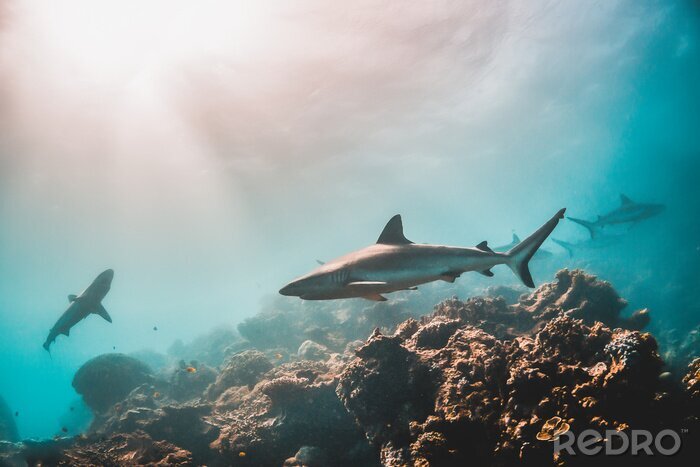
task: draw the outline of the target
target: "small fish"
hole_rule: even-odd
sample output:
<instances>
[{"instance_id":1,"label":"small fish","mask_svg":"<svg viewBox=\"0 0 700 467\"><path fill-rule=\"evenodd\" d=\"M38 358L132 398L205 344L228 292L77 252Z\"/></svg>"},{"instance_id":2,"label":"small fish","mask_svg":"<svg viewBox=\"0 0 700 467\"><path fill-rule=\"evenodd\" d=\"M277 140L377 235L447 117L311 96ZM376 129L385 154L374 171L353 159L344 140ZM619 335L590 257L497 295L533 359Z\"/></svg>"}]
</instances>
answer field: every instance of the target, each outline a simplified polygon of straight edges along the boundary
<instances>
[{"instance_id":1,"label":"small fish","mask_svg":"<svg viewBox=\"0 0 700 467\"><path fill-rule=\"evenodd\" d=\"M113 350L116 350L116 346L113 346Z\"/></svg>"},{"instance_id":2,"label":"small fish","mask_svg":"<svg viewBox=\"0 0 700 467\"><path fill-rule=\"evenodd\" d=\"M74 407L72 406L68 409L70 409L70 411L74 411Z\"/></svg>"},{"instance_id":3,"label":"small fish","mask_svg":"<svg viewBox=\"0 0 700 467\"><path fill-rule=\"evenodd\" d=\"M17 410L14 415L16 416L14 417L18 417L19 416L19 412Z\"/></svg>"},{"instance_id":4,"label":"small fish","mask_svg":"<svg viewBox=\"0 0 700 467\"><path fill-rule=\"evenodd\" d=\"M154 326L153 329L153 331L158 331L158 330L157 326Z\"/></svg>"},{"instance_id":5,"label":"small fish","mask_svg":"<svg viewBox=\"0 0 700 467\"><path fill-rule=\"evenodd\" d=\"M280 360L284 358L283 354L282 354L278 352L279 353L275 353L274 356L277 360Z\"/></svg>"},{"instance_id":6,"label":"small fish","mask_svg":"<svg viewBox=\"0 0 700 467\"><path fill-rule=\"evenodd\" d=\"M197 369L191 366L190 366L185 369L188 373L194 373L198 370Z\"/></svg>"},{"instance_id":7,"label":"small fish","mask_svg":"<svg viewBox=\"0 0 700 467\"><path fill-rule=\"evenodd\" d=\"M161 395L160 392L156 391L155 393L154 391L153 397L156 399L160 398Z\"/></svg>"},{"instance_id":8,"label":"small fish","mask_svg":"<svg viewBox=\"0 0 700 467\"><path fill-rule=\"evenodd\" d=\"M239 457L245 457L246 455L247 454L243 451L240 451L238 454Z\"/></svg>"},{"instance_id":9,"label":"small fish","mask_svg":"<svg viewBox=\"0 0 700 467\"><path fill-rule=\"evenodd\" d=\"M68 431L69 430L65 427L62 427L61 429L63 433L67 433Z\"/></svg>"}]
</instances>

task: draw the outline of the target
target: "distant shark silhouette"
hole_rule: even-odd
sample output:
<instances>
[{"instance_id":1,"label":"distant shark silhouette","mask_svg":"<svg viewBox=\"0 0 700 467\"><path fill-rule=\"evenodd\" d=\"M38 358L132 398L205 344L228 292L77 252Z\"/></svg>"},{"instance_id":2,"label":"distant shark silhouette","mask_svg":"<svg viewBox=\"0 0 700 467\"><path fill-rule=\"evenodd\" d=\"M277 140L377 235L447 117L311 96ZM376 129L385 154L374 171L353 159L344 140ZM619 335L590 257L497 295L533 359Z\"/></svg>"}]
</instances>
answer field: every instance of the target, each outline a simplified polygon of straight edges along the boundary
<instances>
[{"instance_id":1,"label":"distant shark silhouette","mask_svg":"<svg viewBox=\"0 0 700 467\"><path fill-rule=\"evenodd\" d=\"M521 240L517 234L513 233L511 242L505 245L498 246L493 248L493 250L499 252L503 252L507 251L511 249L521 242ZM549 258L553 256L551 252L542 248L538 248L533 256L532 260L540 260Z\"/></svg>"},{"instance_id":2,"label":"distant shark silhouette","mask_svg":"<svg viewBox=\"0 0 700 467\"><path fill-rule=\"evenodd\" d=\"M495 252L489 248L485 240L473 248L467 248L413 243L404 236L401 217L397 214L388 222L375 244L328 262L284 286L278 293L288 296L296 296L306 300L324 300L359 297L376 301L386 301L382 294L403 290L412 290L418 285L439 280L452 282L464 272L477 271L487 276L492 276L491 267L501 264L508 265L526 286L535 287L527 264L537 250L563 217L565 209L561 209L552 218L526 239L504 253Z\"/></svg>"},{"instance_id":3,"label":"distant shark silhouette","mask_svg":"<svg viewBox=\"0 0 700 467\"><path fill-rule=\"evenodd\" d=\"M51 329L43 346L48 352L51 345L55 340L58 335L63 334L69 337L70 329L90 314L97 314L109 322L113 322L111 318L101 303L101 302L110 289L114 274L113 269L107 269L98 275L96 279L79 295L69 295L68 298L70 305Z\"/></svg>"},{"instance_id":4,"label":"distant shark silhouette","mask_svg":"<svg viewBox=\"0 0 700 467\"><path fill-rule=\"evenodd\" d=\"M604 235L593 239L589 239L575 243L573 243L553 238L550 240L566 250L571 259L576 251L581 251L601 250L616 244L621 240L622 235L616 235L612 236L608 235Z\"/></svg>"},{"instance_id":5,"label":"distant shark silhouette","mask_svg":"<svg viewBox=\"0 0 700 467\"><path fill-rule=\"evenodd\" d=\"M589 221L566 216L569 220L585 227L589 231L591 238L595 238L599 234L599 230L610 225L635 223L650 218L659 214L666 208L661 204L654 204L636 203L623 194L619 194L621 203L618 208L606 214L598 216L597 220L593 221Z\"/></svg>"}]
</instances>

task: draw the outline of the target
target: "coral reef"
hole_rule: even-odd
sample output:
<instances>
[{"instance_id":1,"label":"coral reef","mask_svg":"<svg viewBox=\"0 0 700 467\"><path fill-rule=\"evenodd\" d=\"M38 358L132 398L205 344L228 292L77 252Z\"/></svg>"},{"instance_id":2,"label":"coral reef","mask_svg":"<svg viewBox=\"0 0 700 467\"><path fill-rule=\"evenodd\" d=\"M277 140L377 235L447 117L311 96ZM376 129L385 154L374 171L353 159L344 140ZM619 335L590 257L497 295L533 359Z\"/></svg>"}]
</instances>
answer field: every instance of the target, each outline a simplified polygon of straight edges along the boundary
<instances>
[{"instance_id":1,"label":"coral reef","mask_svg":"<svg viewBox=\"0 0 700 467\"><path fill-rule=\"evenodd\" d=\"M328 465L322 459L332 459L332 466L378 465L377 456L336 395L337 376L341 366L325 363L306 360L281 365L268 372L263 379L248 395L244 396L239 406L232 410L224 406L215 406L210 421L221 429L220 437L211 445L224 459L242 454L237 465Z\"/></svg>"},{"instance_id":2,"label":"coral reef","mask_svg":"<svg viewBox=\"0 0 700 467\"><path fill-rule=\"evenodd\" d=\"M688 421L696 425L700 422L700 358L696 358L688 367L688 371L681 381L689 398L688 411Z\"/></svg>"},{"instance_id":3,"label":"coral reef","mask_svg":"<svg viewBox=\"0 0 700 467\"><path fill-rule=\"evenodd\" d=\"M362 466L585 465L590 458L562 453L554 456L553 442L568 432L645 429L655 432L665 428L700 430L700 358L671 375L659 354L655 338L642 331L651 318L646 310L624 315L626 304L609 284L581 271L561 270L556 280L526 295L513 288L492 289L486 297L444 300L424 316L405 300L386 303L347 302L311 304L297 301L288 309L274 307L240 324L240 336L231 330L211 334L212 338L174 346L169 353L182 359L179 365L154 375L140 362L120 354L103 355L86 363L77 373L73 384L96 414L87 436L30 444L0 443L0 460L29 459L46 463L118 465ZM673 459L684 465L693 464L695 443L685 441L682 453ZM601 464L626 462L628 457L595 458ZM634 457L639 464L654 458Z\"/></svg>"},{"instance_id":4,"label":"coral reef","mask_svg":"<svg viewBox=\"0 0 700 467\"><path fill-rule=\"evenodd\" d=\"M305 340L300 346L297 352L298 358L302 360L313 360L324 361L328 359L330 355L330 351L324 346L314 342L310 340Z\"/></svg>"},{"instance_id":5,"label":"coral reef","mask_svg":"<svg viewBox=\"0 0 700 467\"><path fill-rule=\"evenodd\" d=\"M211 367L217 367L223 363L227 357L235 353L248 347L248 343L242 340L240 336L235 329L228 327L218 327L210 332L194 339L190 343L186 344L179 340L175 341L168 350L168 355L178 360L195 360Z\"/></svg>"},{"instance_id":6,"label":"coral reef","mask_svg":"<svg viewBox=\"0 0 700 467\"><path fill-rule=\"evenodd\" d=\"M88 361L78 370L73 379L73 386L78 394L82 395L85 402L96 414L102 413L108 410L115 404L124 399L132 389L144 383L151 382L153 378L149 367L132 357L117 353L100 355Z\"/></svg>"},{"instance_id":7,"label":"coral reef","mask_svg":"<svg viewBox=\"0 0 700 467\"><path fill-rule=\"evenodd\" d=\"M662 351L662 355L667 368L671 372L674 379L680 379L687 366L693 362L696 358L700 358L700 325L693 328L685 330L679 329L665 329L659 336L659 344Z\"/></svg>"},{"instance_id":8,"label":"coral reef","mask_svg":"<svg viewBox=\"0 0 700 467\"><path fill-rule=\"evenodd\" d=\"M289 353L296 353L302 344L309 340L324 347L333 352L342 352L349 341L364 339L377 327L389 331L406 319L419 315L426 310L422 307L418 307L405 299L396 299L390 302L372 303L364 301L318 302L311 303L299 301L292 304L285 302L285 306L275 306L243 321L238 327L239 332L255 349L284 349Z\"/></svg>"},{"instance_id":9,"label":"coral reef","mask_svg":"<svg viewBox=\"0 0 700 467\"><path fill-rule=\"evenodd\" d=\"M189 466L193 465L191 454L187 451L165 441L155 441L147 435L141 432L116 434L104 440L84 445L80 444L64 452L61 461L67 465L99 465L103 466L116 465L155 466Z\"/></svg>"},{"instance_id":10,"label":"coral reef","mask_svg":"<svg viewBox=\"0 0 700 467\"><path fill-rule=\"evenodd\" d=\"M94 432L106 434L142 432L156 440L165 440L188 451L192 457L193 461L200 465L210 463L211 459L209 444L218 436L218 430L204 420L211 412L211 405L198 403L188 403L182 404L165 402L161 403L152 397L153 391L153 386L145 385L136 389L123 401L115 406L107 418L98 425L93 425Z\"/></svg>"},{"instance_id":11,"label":"coral reef","mask_svg":"<svg viewBox=\"0 0 700 467\"><path fill-rule=\"evenodd\" d=\"M619 314L625 304L609 285L579 271L559 271L557 284L546 284L510 308L500 299L449 300L438 305L431 316L403 323L392 337L377 332L357 352L358 358L346 368L340 378L338 394L373 443L381 449L382 464L394 466L425 465L508 465L519 463L530 465L575 464L575 457L554 456L550 441L569 429L577 433L589 428L627 431L634 427L656 431L679 424L687 407L684 394L663 391L659 378L663 364L658 354L656 342L651 335L628 329L612 329L604 324L638 326L639 322L622 318ZM530 327L533 333L516 334Z\"/></svg>"},{"instance_id":12,"label":"coral reef","mask_svg":"<svg viewBox=\"0 0 700 467\"><path fill-rule=\"evenodd\" d=\"M168 396L175 401L182 402L192 401L201 397L203 392L213 383L216 381L218 374L215 369L207 365L194 360L187 363L181 359L177 368L171 373L167 387Z\"/></svg>"},{"instance_id":13,"label":"coral reef","mask_svg":"<svg viewBox=\"0 0 700 467\"><path fill-rule=\"evenodd\" d=\"M15 420L13 413L1 395L0 398L0 441L8 441L13 442L18 440L19 436Z\"/></svg>"},{"instance_id":14,"label":"coral reef","mask_svg":"<svg viewBox=\"0 0 700 467\"><path fill-rule=\"evenodd\" d=\"M117 434L107 437L90 437L64 438L47 441L25 441L21 443L0 443L0 465L14 466L23 465L57 465L66 466L70 465L101 466L109 467L120 466L192 466L193 462L190 453L165 441L155 441L143 432Z\"/></svg>"},{"instance_id":15,"label":"coral reef","mask_svg":"<svg viewBox=\"0 0 700 467\"><path fill-rule=\"evenodd\" d=\"M214 399L221 395L226 389L236 386L247 386L251 388L260 380L261 376L272 368L272 364L263 353L255 350L248 350L231 356L217 377L215 381L207 390L207 395L209 399Z\"/></svg>"}]
</instances>

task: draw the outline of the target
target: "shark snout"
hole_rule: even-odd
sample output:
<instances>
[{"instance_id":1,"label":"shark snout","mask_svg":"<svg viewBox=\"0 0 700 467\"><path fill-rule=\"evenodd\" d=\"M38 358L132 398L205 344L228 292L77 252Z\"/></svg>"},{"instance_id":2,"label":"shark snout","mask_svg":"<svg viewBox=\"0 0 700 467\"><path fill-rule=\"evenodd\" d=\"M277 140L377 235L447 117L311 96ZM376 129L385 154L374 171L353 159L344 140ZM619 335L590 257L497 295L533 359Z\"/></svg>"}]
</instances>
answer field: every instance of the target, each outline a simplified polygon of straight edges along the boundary
<instances>
[{"instance_id":1,"label":"shark snout","mask_svg":"<svg viewBox=\"0 0 700 467\"><path fill-rule=\"evenodd\" d=\"M91 285L91 287L97 287L108 290L111 285L114 275L114 271L111 269L107 269L98 275Z\"/></svg>"},{"instance_id":2,"label":"shark snout","mask_svg":"<svg viewBox=\"0 0 700 467\"><path fill-rule=\"evenodd\" d=\"M104 271L97 277L101 281L111 282L113 280L114 274L114 270L112 269L108 269Z\"/></svg>"},{"instance_id":3,"label":"shark snout","mask_svg":"<svg viewBox=\"0 0 700 467\"><path fill-rule=\"evenodd\" d=\"M281 295L288 296L297 296L296 289L296 285L293 281L280 289L279 292Z\"/></svg>"}]
</instances>

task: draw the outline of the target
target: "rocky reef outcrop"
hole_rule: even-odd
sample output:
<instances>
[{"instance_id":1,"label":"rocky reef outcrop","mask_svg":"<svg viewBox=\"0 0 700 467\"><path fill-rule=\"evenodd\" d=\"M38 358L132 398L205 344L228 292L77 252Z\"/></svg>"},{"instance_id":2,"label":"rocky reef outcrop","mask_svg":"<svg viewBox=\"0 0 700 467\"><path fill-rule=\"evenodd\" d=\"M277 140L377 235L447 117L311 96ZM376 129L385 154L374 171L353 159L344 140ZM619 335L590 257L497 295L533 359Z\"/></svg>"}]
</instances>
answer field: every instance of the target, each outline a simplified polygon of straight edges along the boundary
<instances>
[{"instance_id":1,"label":"rocky reef outcrop","mask_svg":"<svg viewBox=\"0 0 700 467\"><path fill-rule=\"evenodd\" d=\"M168 350L168 355L177 360L194 360L212 367L216 367L222 364L226 358L243 349L248 348L248 344L244 341L235 329L223 326L215 329L208 333L197 337L188 343L184 343L180 340L175 341Z\"/></svg>"},{"instance_id":2,"label":"rocky reef outcrop","mask_svg":"<svg viewBox=\"0 0 700 467\"><path fill-rule=\"evenodd\" d=\"M376 328L391 330L404 320L425 313L425 307L419 307L404 297L390 301L377 303L357 300L338 302L284 302L284 306L272 306L239 324L238 331L250 346L259 350L268 349L282 349L288 353L296 353L305 341L316 343L333 352L342 352L349 341L364 339Z\"/></svg>"},{"instance_id":3,"label":"rocky reef outcrop","mask_svg":"<svg viewBox=\"0 0 700 467\"><path fill-rule=\"evenodd\" d=\"M0 441L6 441L13 442L18 440L19 436L15 420L13 413L1 395L0 398Z\"/></svg>"},{"instance_id":4,"label":"rocky reef outcrop","mask_svg":"<svg viewBox=\"0 0 700 467\"><path fill-rule=\"evenodd\" d=\"M207 395L209 399L215 399L219 396L227 389L231 387L247 386L251 388L260 380L263 375L273 367L272 363L268 359L262 352L254 350L247 350L234 355L230 357L212 385L207 388Z\"/></svg>"},{"instance_id":5,"label":"rocky reef outcrop","mask_svg":"<svg viewBox=\"0 0 700 467\"><path fill-rule=\"evenodd\" d=\"M250 393L243 395L237 407L232 410L226 405L217 403L209 421L220 428L220 435L212 445L224 459L239 456L237 465L335 465L339 466L378 465L376 454L351 416L345 409L335 393L339 371L342 366L341 361L316 362L306 360L283 364L266 373L263 379Z\"/></svg>"},{"instance_id":6,"label":"rocky reef outcrop","mask_svg":"<svg viewBox=\"0 0 700 467\"><path fill-rule=\"evenodd\" d=\"M96 414L104 413L114 405L122 400L137 386L152 381L153 377L149 367L137 359L117 353L100 355L88 361L78 370L73 379L73 386L77 393L82 396L87 406L91 408Z\"/></svg>"},{"instance_id":7,"label":"rocky reef outcrop","mask_svg":"<svg viewBox=\"0 0 700 467\"><path fill-rule=\"evenodd\" d=\"M172 466L177 467L194 465L190 453L166 441L156 441L143 432L121 433L108 436L83 436L72 438L58 438L53 440L39 441L28 440L15 443L0 443L0 465L11 467L28 465L33 466L47 465L52 466Z\"/></svg>"},{"instance_id":8,"label":"rocky reef outcrop","mask_svg":"<svg viewBox=\"0 0 700 467\"><path fill-rule=\"evenodd\" d=\"M497 299L449 300L438 305L432 315L403 323L392 336L375 332L340 377L338 395L380 451L382 463L388 466L441 465L574 465L579 459L565 452L554 456L551 441L564 432L594 429L603 434L607 429L628 432L633 428L656 432L665 428L695 425L698 419L687 416L689 394L695 385L690 377L687 392L666 385L659 379L663 365L653 336L636 330L649 318L624 318L619 315L625 305L609 285L579 271L560 271L557 283L545 285L510 308ZM632 329L612 328L604 323L616 326L624 325Z\"/></svg>"},{"instance_id":9,"label":"rocky reef outcrop","mask_svg":"<svg viewBox=\"0 0 700 467\"><path fill-rule=\"evenodd\" d=\"M0 449L0 456L22 456L67 463L113 465L306 466L429 466L586 465L592 458L554 452L553 443L567 432L644 429L654 433L667 427L685 434L683 451L672 460L692 465L697 445L686 438L700 429L700 358L683 368L686 376L669 379L654 336L642 330L651 322L648 310L626 313L626 303L609 284L581 271L561 270L554 281L526 295L519 289L494 288L488 295L467 300L447 299L422 314L405 300L376 304L362 302L316 303L295 302L290 309L270 309L240 324L238 332L217 333L213 343L198 342L190 356L184 344L171 351L183 359L179 365L155 377L144 366L111 354L91 360L76 375L75 384L97 415L87 436L60 439L41 448L9 444ZM122 375L125 383L96 397L115 374ZM597 456L596 464L620 463L630 458ZM633 458L638 464L656 459L643 456Z\"/></svg>"}]
</instances>

